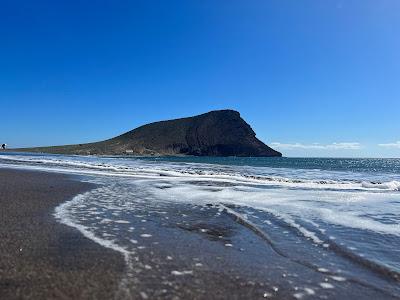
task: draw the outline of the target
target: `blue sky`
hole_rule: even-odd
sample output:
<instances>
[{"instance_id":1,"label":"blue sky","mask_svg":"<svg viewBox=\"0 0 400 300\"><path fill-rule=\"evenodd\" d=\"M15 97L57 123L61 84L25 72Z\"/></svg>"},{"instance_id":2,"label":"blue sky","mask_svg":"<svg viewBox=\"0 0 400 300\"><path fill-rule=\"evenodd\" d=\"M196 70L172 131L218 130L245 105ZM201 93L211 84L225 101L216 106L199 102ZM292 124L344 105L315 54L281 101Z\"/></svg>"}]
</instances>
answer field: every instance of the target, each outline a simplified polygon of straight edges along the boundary
<instances>
[{"instance_id":1,"label":"blue sky","mask_svg":"<svg viewBox=\"0 0 400 300\"><path fill-rule=\"evenodd\" d=\"M400 157L400 44L400 2L396 0L290 1L280 0L240 1L234 0L144 1L2 1L0 5L0 141L15 147L89 142L111 137L148 122L193 115L216 109L232 108L240 111L244 119L250 123L260 139L282 151L286 156L339 156Z\"/></svg>"}]
</instances>

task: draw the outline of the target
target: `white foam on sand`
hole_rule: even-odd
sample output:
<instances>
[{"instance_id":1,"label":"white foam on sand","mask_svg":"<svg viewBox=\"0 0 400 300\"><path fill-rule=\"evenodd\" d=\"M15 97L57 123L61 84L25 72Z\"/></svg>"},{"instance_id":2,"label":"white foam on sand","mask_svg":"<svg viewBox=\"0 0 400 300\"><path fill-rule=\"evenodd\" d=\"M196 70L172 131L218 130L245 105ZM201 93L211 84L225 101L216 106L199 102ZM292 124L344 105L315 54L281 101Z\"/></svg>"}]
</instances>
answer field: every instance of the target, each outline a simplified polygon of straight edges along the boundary
<instances>
[{"instance_id":1,"label":"white foam on sand","mask_svg":"<svg viewBox=\"0 0 400 300\"><path fill-rule=\"evenodd\" d=\"M125 275L121 278L117 295L118 298L132 298L131 291L133 288L134 284L132 280L135 268L134 260L132 257L135 253L135 251L117 244L115 238L115 234L111 231L100 234L91 228L82 224L82 220L76 212L86 206L85 203L89 205L92 193L104 190L104 188L99 188L76 196L71 200L64 203L56 207L54 215L59 222L76 229L87 238L106 248L116 251L122 255L125 261L126 268ZM136 245L137 241L133 239L129 239L131 244ZM128 222L116 222L124 225ZM110 222L106 222L108 225Z\"/></svg>"},{"instance_id":2,"label":"white foam on sand","mask_svg":"<svg viewBox=\"0 0 400 300\"><path fill-rule=\"evenodd\" d=\"M150 234L141 234L140 236L144 238L149 238L153 236Z\"/></svg>"},{"instance_id":3,"label":"white foam on sand","mask_svg":"<svg viewBox=\"0 0 400 300\"><path fill-rule=\"evenodd\" d=\"M326 242L322 238L324 231L314 225L315 231L310 227L303 226L298 220L307 222L312 225L316 221L385 234L400 236L400 225L396 223L391 224L380 222L365 215L367 213L380 212L382 205L391 206L400 213L400 208L390 203L394 198L400 200L400 195L394 194L366 192L348 192L309 190L302 190L283 188L265 188L261 185L252 185L218 179L214 180L208 179L209 184L203 185L204 179L200 176L188 182L188 178L176 177L162 177L158 176L149 178L137 177L133 183L138 190L146 191L148 197L153 201L163 202L167 201L193 203L202 205L208 203L221 203L248 206L272 214L283 221L316 244L322 245ZM128 208L127 204L121 207L121 202L115 202L116 199L135 197L135 192L129 182L124 187L120 186L114 189L107 186L107 181L99 181L105 184L103 190L96 190L96 195L88 194L86 198L95 197L102 200L102 204L108 210L112 209L113 215L117 216ZM123 219L114 219L113 223L127 224L130 222ZM98 241L109 247L116 247L111 241ZM209 185L217 184L220 189L210 189ZM99 222L109 222L109 217Z\"/></svg>"},{"instance_id":4,"label":"white foam on sand","mask_svg":"<svg viewBox=\"0 0 400 300\"><path fill-rule=\"evenodd\" d=\"M400 226L397 220L388 223L388 216L383 223L368 215L377 215L389 211L396 215L400 215L400 208L397 204L400 200L400 194L375 187L378 185L367 186L360 190L361 183L342 183L334 180L321 182L314 180L288 180L284 177L268 176L249 176L235 172L229 173L227 169L219 170L214 165L212 170L199 166L200 172L193 167L164 164L152 164L135 161L125 165L118 160L108 159L104 161L99 158L85 160L81 157L65 158L31 158L9 156L10 160L25 160L41 164L22 167L52 170L67 173L94 175L92 181L103 185L102 188L96 189L65 203L57 208L56 215L60 221L81 231L85 236L102 245L120 252L126 257L132 249L117 240L124 231L120 228L129 224L130 220L125 218L125 213L139 215L129 199L146 199L147 203L170 202L182 202L201 205L209 203L220 204L230 204L253 208L271 214L317 245L328 245L329 236L325 236L325 231L319 224L324 223L389 235L400 236ZM90 204L101 207L110 214L100 214L100 210L88 210ZM133 236L132 240L151 237L150 232L142 232L142 236ZM395 189L397 184L393 182L386 188ZM83 225L90 220L93 228ZM101 232L92 229L101 225ZM143 249L144 245L138 245L136 249ZM351 190L358 186L359 190ZM130 242L131 247L136 245ZM83 215L79 213L87 211ZM132 234L132 230L126 230Z\"/></svg>"},{"instance_id":5,"label":"white foam on sand","mask_svg":"<svg viewBox=\"0 0 400 300\"><path fill-rule=\"evenodd\" d=\"M326 282L322 282L319 284L322 288L327 289L332 289L335 287L331 284Z\"/></svg>"},{"instance_id":6,"label":"white foam on sand","mask_svg":"<svg viewBox=\"0 0 400 300\"><path fill-rule=\"evenodd\" d=\"M192 275L193 273L194 272L190 270L180 271L175 270L170 272L172 273L170 274L177 276Z\"/></svg>"},{"instance_id":7,"label":"white foam on sand","mask_svg":"<svg viewBox=\"0 0 400 300\"><path fill-rule=\"evenodd\" d=\"M86 194L82 194L76 196L71 200L64 203L55 208L55 217L62 223L71 227L75 228L79 231L86 237L103 246L119 252L125 256L130 254L127 250L119 246L112 241L100 237L96 235L85 226L81 225L79 221L75 220L74 216L70 213L69 208L80 203L85 200Z\"/></svg>"}]
</instances>

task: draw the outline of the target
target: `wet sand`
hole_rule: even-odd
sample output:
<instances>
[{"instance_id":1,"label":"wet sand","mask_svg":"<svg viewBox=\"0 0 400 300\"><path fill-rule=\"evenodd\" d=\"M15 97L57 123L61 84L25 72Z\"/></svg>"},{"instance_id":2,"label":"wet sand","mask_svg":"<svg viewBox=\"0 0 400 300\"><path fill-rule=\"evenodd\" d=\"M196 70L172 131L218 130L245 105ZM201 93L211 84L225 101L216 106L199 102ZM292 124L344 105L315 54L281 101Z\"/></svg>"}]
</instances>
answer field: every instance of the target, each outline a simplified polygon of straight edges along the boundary
<instances>
[{"instance_id":1,"label":"wet sand","mask_svg":"<svg viewBox=\"0 0 400 300\"><path fill-rule=\"evenodd\" d=\"M112 299L125 267L123 260L119 254L109 249L104 248L88 239L84 238L79 232L67 226L58 223L52 215L55 207L60 203L92 187L91 185L74 181L65 176L57 174L0 169L0 299Z\"/></svg>"}]
</instances>

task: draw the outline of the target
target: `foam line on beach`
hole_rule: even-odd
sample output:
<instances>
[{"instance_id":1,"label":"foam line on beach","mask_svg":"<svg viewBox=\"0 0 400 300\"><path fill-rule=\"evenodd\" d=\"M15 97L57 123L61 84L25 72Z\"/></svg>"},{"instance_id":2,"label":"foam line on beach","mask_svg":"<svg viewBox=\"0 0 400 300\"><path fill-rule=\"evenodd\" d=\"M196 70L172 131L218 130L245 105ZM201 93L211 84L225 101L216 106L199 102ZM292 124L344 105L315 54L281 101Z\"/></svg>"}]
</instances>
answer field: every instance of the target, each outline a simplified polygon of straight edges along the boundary
<instances>
[{"instance_id":1,"label":"foam line on beach","mask_svg":"<svg viewBox=\"0 0 400 300\"><path fill-rule=\"evenodd\" d=\"M83 202L88 201L87 197L92 192L88 192L75 196L74 198L56 207L54 215L57 220L61 223L76 229L85 237L106 248L111 249L121 254L125 262L125 268L126 268L124 276L120 280L118 289L116 292L116 299L126 299L131 297L131 290L135 282L134 277L134 263L132 257L133 253L111 241L100 237L91 231L85 226L79 223L71 214L69 210L72 206L79 206Z\"/></svg>"},{"instance_id":2,"label":"foam line on beach","mask_svg":"<svg viewBox=\"0 0 400 300\"><path fill-rule=\"evenodd\" d=\"M81 232L84 236L105 247L116 251L122 254L124 257L130 253L127 250L117 245L111 241L103 239L99 237L94 234L84 226L75 221L71 215L68 210L71 206L75 206L84 201L86 196L89 192L75 196L72 200L63 203L57 207L56 207L54 215L60 222L66 225L74 228Z\"/></svg>"},{"instance_id":3,"label":"foam line on beach","mask_svg":"<svg viewBox=\"0 0 400 300\"><path fill-rule=\"evenodd\" d=\"M269 186L283 186L295 188L310 189L335 190L360 190L380 192L381 191L398 191L400 187L400 181L393 180L385 182L381 182L361 180L343 180L341 181L329 179L304 179L298 178L294 179L280 176L260 175L251 174L240 172L235 168L219 167L220 171L204 168L204 165L198 165L198 168L194 168L192 164L177 165L172 163L163 163L159 165L152 163L141 161L138 159L129 161L129 164L123 164L115 159L107 158L89 158L76 156L60 158L56 157L48 157L46 158L34 156L35 157L12 155L1 155L0 159L17 162L21 162L52 167L76 168L78 171L87 173L95 170L101 173L117 176L156 176L201 178L213 180L226 180L244 183L255 184L261 184ZM255 168L246 168L250 170Z\"/></svg>"}]
</instances>

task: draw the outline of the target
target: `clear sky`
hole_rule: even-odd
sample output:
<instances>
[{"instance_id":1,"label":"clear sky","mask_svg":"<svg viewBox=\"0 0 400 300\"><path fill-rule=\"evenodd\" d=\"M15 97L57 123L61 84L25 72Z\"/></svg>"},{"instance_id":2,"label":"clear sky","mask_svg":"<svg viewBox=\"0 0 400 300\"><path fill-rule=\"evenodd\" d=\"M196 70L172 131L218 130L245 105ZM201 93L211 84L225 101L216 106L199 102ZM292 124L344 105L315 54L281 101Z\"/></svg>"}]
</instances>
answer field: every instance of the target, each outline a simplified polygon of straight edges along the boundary
<instances>
[{"instance_id":1,"label":"clear sky","mask_svg":"<svg viewBox=\"0 0 400 300\"><path fill-rule=\"evenodd\" d=\"M72 1L29 1L5 0L0 2L0 141L15 147L89 142L111 137L152 121L189 116L217 109L231 108L240 111L243 118L250 123L260 139L289 156L337 156L400 157L400 0L289 1L281 0L214 0Z\"/></svg>"}]
</instances>

